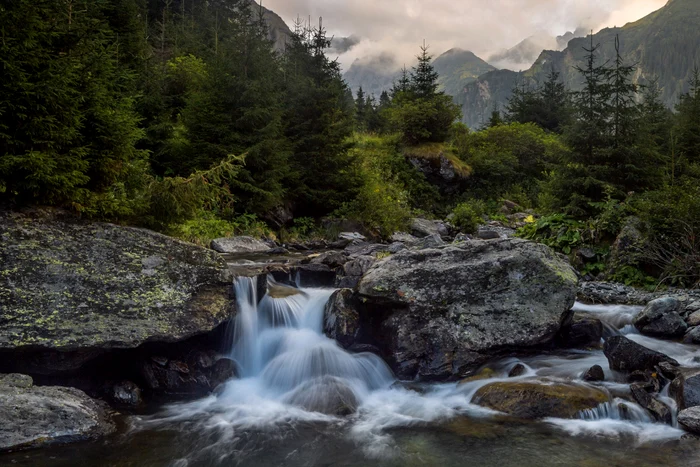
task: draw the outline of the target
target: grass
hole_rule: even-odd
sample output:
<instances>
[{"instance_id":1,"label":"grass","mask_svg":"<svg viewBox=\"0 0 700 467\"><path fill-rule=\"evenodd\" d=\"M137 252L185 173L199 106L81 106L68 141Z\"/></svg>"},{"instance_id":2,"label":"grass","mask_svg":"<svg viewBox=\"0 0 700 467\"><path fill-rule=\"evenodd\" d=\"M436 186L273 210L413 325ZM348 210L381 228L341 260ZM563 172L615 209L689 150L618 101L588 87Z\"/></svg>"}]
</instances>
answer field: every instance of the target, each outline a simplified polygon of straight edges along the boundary
<instances>
[{"instance_id":1,"label":"grass","mask_svg":"<svg viewBox=\"0 0 700 467\"><path fill-rule=\"evenodd\" d=\"M466 178L470 176L472 172L472 168L467 164L456 156L450 147L444 143L426 143L418 146L406 147L403 152L406 157L411 158L419 158L429 160L439 160L442 156L450 162L456 174L462 178Z\"/></svg>"}]
</instances>

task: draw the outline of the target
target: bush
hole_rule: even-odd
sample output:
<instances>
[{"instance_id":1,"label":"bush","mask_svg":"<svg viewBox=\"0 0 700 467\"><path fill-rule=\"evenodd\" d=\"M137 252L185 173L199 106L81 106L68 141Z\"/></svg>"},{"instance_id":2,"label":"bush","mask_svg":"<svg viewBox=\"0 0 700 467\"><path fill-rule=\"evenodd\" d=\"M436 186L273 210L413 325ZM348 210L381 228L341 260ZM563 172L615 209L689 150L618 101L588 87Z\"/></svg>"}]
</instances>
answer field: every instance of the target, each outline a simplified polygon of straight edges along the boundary
<instances>
[{"instance_id":1,"label":"bush","mask_svg":"<svg viewBox=\"0 0 700 467\"><path fill-rule=\"evenodd\" d=\"M178 224L172 225L165 231L170 235L198 245L208 247L212 239L242 235L247 235L256 238L266 237L274 239L274 235L265 223L259 220L256 216L248 214L241 215L229 220L219 218L209 212L200 212L198 216L193 219L188 220Z\"/></svg>"},{"instance_id":2,"label":"bush","mask_svg":"<svg viewBox=\"0 0 700 467\"><path fill-rule=\"evenodd\" d=\"M484 202L479 200L472 200L474 201L465 202L458 204L453 210L451 218L451 223L461 231L465 233L475 233L478 226L484 222L484 216L486 212L486 206Z\"/></svg>"}]
</instances>

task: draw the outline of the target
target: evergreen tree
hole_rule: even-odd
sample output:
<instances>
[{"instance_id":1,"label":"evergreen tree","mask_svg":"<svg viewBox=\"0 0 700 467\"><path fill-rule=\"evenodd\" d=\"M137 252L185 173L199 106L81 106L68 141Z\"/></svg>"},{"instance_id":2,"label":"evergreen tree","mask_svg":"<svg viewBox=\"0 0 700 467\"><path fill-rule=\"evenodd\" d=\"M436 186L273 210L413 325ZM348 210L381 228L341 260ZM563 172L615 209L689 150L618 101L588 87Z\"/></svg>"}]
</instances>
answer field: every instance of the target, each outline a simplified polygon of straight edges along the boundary
<instances>
[{"instance_id":1,"label":"evergreen tree","mask_svg":"<svg viewBox=\"0 0 700 467\"><path fill-rule=\"evenodd\" d=\"M439 76L432 64L432 56L428 52L429 47L425 43L420 47L421 52L418 56L418 63L413 69L411 76L411 89L415 94L417 98L430 98L436 95L438 87L438 82Z\"/></svg>"},{"instance_id":2,"label":"evergreen tree","mask_svg":"<svg viewBox=\"0 0 700 467\"><path fill-rule=\"evenodd\" d=\"M678 141L677 149L679 153L688 163L700 164L700 69L696 68L690 81L690 91L682 96L677 107L677 122L675 131Z\"/></svg>"},{"instance_id":3,"label":"evergreen tree","mask_svg":"<svg viewBox=\"0 0 700 467\"><path fill-rule=\"evenodd\" d=\"M364 131L367 127L367 103L365 94L361 86L358 90L354 105L355 107L355 113L356 127L358 131Z\"/></svg>"}]
</instances>

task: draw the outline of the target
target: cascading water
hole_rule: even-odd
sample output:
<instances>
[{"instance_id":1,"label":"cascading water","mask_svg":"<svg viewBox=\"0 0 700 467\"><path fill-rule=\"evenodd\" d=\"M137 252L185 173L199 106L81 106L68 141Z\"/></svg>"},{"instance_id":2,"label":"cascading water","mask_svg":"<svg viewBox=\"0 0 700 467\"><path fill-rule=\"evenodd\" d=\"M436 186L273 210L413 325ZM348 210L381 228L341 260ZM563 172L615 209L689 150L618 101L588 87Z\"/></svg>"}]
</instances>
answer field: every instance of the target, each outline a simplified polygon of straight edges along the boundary
<instances>
[{"instance_id":1,"label":"cascading water","mask_svg":"<svg viewBox=\"0 0 700 467\"><path fill-rule=\"evenodd\" d=\"M508 358L488 364L493 372L491 378L460 383L426 384L409 388L397 381L381 358L371 353L351 354L323 334L324 308L334 290L287 287L272 283L269 292L258 301L256 278L239 278L235 284L239 312L232 327L225 353L236 361L240 378L229 380L211 396L197 401L170 405L157 415L140 419L140 429L173 430L196 433L184 457L189 461L228 465L232 457L244 453L253 456L271 439L278 440L298 435L300 427L312 425L336 434L335 442L358 447L364 458L399 460L405 453L397 447L395 428L418 427L465 421L487 431L498 425L492 417L497 413L472 403L472 399L480 387L493 382L525 380L549 385L553 381L583 385L582 374L594 364L605 368L606 381L597 386L613 395L610 401L594 409L580 412L577 420L549 418L543 426L573 435L600 436L612 440L632 439L637 444L653 440L679 439L683 432L673 427L653 422L648 413L629 398L629 386L609 368L602 350L575 350L522 358ZM629 326L639 309L630 307L593 307L577 304L575 309L597 316L615 332ZM653 339L630 333L631 338L680 360L690 362L697 348ZM508 372L518 363L525 364L525 371L519 376L509 379ZM670 399L662 393L662 400L670 404Z\"/></svg>"}]
</instances>

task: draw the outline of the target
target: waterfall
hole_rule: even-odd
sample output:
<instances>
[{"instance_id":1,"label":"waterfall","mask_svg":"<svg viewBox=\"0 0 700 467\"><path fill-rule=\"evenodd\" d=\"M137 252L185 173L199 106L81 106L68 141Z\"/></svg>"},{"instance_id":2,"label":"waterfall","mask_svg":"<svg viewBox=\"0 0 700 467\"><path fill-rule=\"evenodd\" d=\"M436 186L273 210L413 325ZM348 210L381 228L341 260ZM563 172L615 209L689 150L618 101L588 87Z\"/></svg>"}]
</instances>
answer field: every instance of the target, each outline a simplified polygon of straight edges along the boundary
<instances>
[{"instance_id":1,"label":"waterfall","mask_svg":"<svg viewBox=\"0 0 700 467\"><path fill-rule=\"evenodd\" d=\"M395 381L391 371L381 358L371 353L350 354L323 334L323 317L326 304L333 293L333 289L299 289L270 282L275 293L268 293L258 302L257 295L257 278L237 278L235 285L236 297L239 311L235 320L230 355L236 362L242 379L250 378L256 381L264 393L276 400L297 405L306 409L333 412L346 406L353 409L373 390L387 388ZM230 384L226 390L230 398L240 385Z\"/></svg>"}]
</instances>

